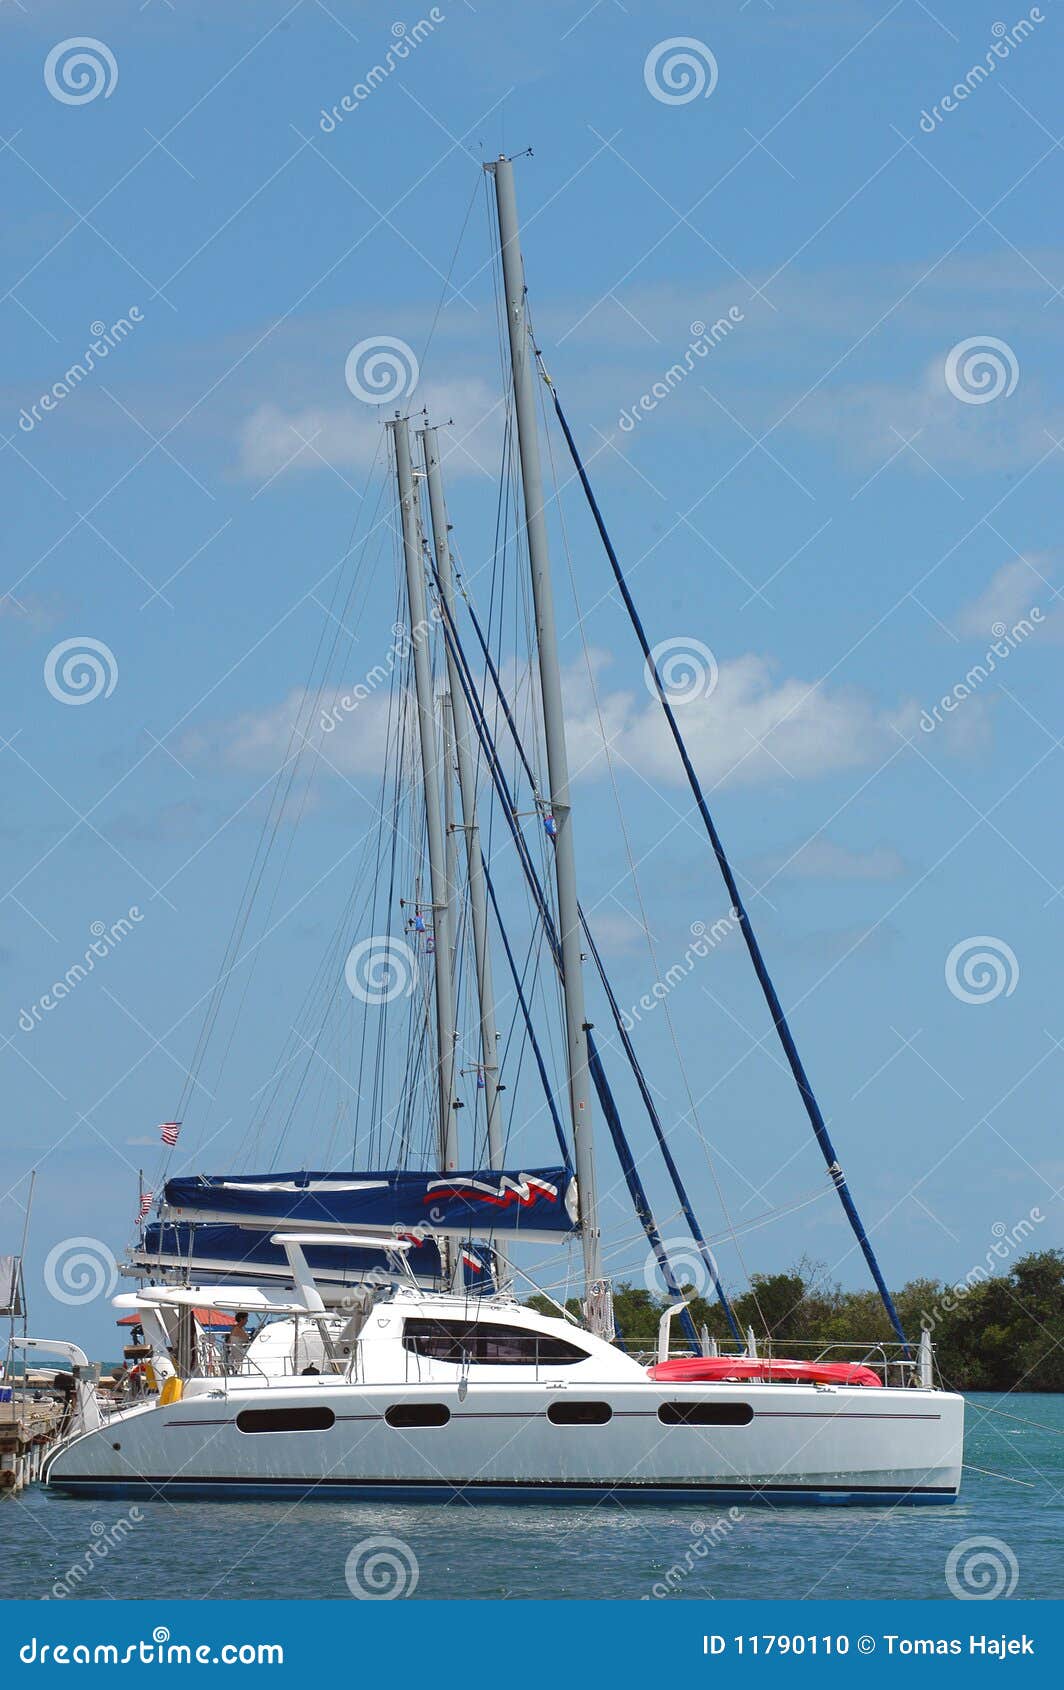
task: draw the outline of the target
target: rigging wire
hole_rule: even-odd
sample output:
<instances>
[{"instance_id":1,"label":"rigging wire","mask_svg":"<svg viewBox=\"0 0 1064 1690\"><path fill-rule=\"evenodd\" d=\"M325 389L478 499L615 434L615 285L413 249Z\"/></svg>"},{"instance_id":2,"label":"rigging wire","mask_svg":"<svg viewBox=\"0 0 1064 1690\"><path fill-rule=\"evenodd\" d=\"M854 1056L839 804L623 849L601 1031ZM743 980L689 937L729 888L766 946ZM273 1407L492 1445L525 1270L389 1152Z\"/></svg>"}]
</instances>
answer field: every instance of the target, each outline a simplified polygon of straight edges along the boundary
<instances>
[{"instance_id":1,"label":"rigging wire","mask_svg":"<svg viewBox=\"0 0 1064 1690\"><path fill-rule=\"evenodd\" d=\"M908 1352L909 1347L896 1308L837 1157L822 1111L813 1092L748 915L738 885L714 823L684 741L641 620L554 387L537 352L540 371L551 392L557 416L606 551L615 578L655 688L734 909L752 963L828 1171L897 1336Z\"/></svg>"}]
</instances>

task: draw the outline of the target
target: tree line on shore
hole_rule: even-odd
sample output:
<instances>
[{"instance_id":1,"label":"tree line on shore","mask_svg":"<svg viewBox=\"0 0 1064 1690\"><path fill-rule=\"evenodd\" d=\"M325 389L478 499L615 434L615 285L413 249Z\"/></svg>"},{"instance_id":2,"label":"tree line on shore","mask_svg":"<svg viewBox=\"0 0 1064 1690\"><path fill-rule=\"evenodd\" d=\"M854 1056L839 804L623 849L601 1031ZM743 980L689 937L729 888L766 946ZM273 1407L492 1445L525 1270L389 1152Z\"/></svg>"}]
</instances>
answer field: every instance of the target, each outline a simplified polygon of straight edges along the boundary
<instances>
[{"instance_id":1,"label":"tree line on shore","mask_svg":"<svg viewBox=\"0 0 1064 1690\"><path fill-rule=\"evenodd\" d=\"M914 1278L893 1294L902 1325L913 1344L925 1326L930 1330L942 1385L964 1391L1064 1391L1064 1250L1051 1249L1026 1254L993 1274L984 1270L955 1285L933 1278ZM752 1275L750 1289L730 1299L741 1330L751 1327L759 1340L770 1336L775 1354L784 1354L787 1341L799 1347L797 1355L807 1359L810 1346L897 1341L876 1291L850 1291L830 1282L823 1267L804 1259L788 1272ZM627 1282L615 1287L614 1306L619 1332L631 1352L655 1350L659 1321L669 1299ZM704 1328L726 1348L735 1348L720 1303L684 1286L695 1328ZM533 1297L529 1302L546 1314L558 1312L545 1298ZM678 1324L673 1325L673 1344L682 1336ZM848 1359L851 1353L839 1349L833 1359ZM575 1299L568 1307L579 1315Z\"/></svg>"}]
</instances>

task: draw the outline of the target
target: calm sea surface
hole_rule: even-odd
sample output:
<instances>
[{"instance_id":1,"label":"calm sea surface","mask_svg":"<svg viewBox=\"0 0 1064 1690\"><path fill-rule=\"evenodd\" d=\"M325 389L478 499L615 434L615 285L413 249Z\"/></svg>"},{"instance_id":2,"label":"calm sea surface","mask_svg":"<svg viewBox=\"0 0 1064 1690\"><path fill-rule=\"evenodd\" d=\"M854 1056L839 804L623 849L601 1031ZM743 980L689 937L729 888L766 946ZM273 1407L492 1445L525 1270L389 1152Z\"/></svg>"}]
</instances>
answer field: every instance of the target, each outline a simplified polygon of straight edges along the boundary
<instances>
[{"instance_id":1,"label":"calm sea surface","mask_svg":"<svg viewBox=\"0 0 1064 1690\"><path fill-rule=\"evenodd\" d=\"M0 1598L42 1598L104 1539L114 1544L88 1575L67 1586L74 1597L151 1599L350 1598L345 1572L353 1550L352 1576L397 1580L415 1599L624 1598L945 1598L949 1554L972 1538L998 1539L987 1563L967 1547L954 1557L958 1575L1012 1584L1016 1598L1064 1597L1064 1395L970 1396L962 1499L953 1506L885 1509L796 1507L705 1510L689 1507L402 1506L308 1501L142 1503L131 1531L115 1525L130 1518L129 1504L65 1499L37 1488L0 1502ZM373 1573L374 1538L387 1538Z\"/></svg>"}]
</instances>

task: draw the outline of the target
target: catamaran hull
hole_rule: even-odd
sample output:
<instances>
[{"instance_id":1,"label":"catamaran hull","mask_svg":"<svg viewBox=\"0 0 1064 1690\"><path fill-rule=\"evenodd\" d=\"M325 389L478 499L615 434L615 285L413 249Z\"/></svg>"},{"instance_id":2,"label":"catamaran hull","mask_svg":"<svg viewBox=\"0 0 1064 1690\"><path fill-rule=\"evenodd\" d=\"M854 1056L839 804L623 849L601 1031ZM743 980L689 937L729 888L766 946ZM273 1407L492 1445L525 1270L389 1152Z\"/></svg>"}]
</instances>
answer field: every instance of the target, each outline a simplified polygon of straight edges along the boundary
<instances>
[{"instance_id":1,"label":"catamaran hull","mask_svg":"<svg viewBox=\"0 0 1064 1690\"><path fill-rule=\"evenodd\" d=\"M953 1502L960 1487L964 1399L949 1393L860 1389L825 1392L812 1387L763 1386L745 1393L726 1387L583 1386L580 1391L484 1385L460 1397L457 1387L349 1386L323 1382L316 1390L272 1386L126 1411L101 1428L58 1447L45 1470L48 1484L62 1492L96 1496L237 1496L287 1494L447 1501L596 1501L821 1503L850 1505ZM242 1430L241 1416L305 1414L308 1406L331 1425L307 1430ZM739 1424L662 1424L658 1407L680 1402L748 1420ZM556 1424L557 1417L593 1403L612 1412L603 1424ZM447 1423L432 1427L393 1424L429 1407Z\"/></svg>"}]
</instances>

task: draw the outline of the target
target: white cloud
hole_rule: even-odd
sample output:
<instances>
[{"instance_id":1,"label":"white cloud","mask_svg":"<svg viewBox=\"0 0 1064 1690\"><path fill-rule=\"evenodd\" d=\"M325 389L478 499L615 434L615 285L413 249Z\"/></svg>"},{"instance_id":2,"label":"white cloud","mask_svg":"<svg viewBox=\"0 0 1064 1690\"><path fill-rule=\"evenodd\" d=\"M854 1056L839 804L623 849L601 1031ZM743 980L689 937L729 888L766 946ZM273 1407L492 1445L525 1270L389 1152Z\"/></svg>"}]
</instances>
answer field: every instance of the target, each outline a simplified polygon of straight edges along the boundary
<instances>
[{"instance_id":1,"label":"white cloud","mask_svg":"<svg viewBox=\"0 0 1064 1690\"><path fill-rule=\"evenodd\" d=\"M1064 620L1060 615L1052 584L1053 562L1045 554L1032 554L1030 558L1017 557L1001 566L978 597L961 608L955 620L957 634L989 642L994 636L995 624L1003 624L1008 630L1037 607L1041 610L1048 624L1051 609L1057 610L1055 633L1064 632Z\"/></svg>"},{"instance_id":2,"label":"white cloud","mask_svg":"<svg viewBox=\"0 0 1064 1690\"><path fill-rule=\"evenodd\" d=\"M1053 449L1051 435L1059 439L1064 419L1045 405L1034 384L1021 370L1016 391L982 404L965 403L950 392L944 375L947 347L926 368L922 377L901 384L868 383L819 389L790 416L791 426L834 440L855 463L875 469L893 459L895 465L920 474L983 469L995 471L1031 467Z\"/></svg>"},{"instance_id":3,"label":"white cloud","mask_svg":"<svg viewBox=\"0 0 1064 1690\"><path fill-rule=\"evenodd\" d=\"M322 471L326 469L368 471L384 449L384 424L392 408L371 407L351 397L344 405L284 407L272 401L260 404L244 421L239 430L237 473L243 478L261 483L280 474ZM419 386L409 403L426 409L430 420L440 418L441 445L448 477L473 474L497 475L503 415L500 395L479 378L462 378L443 384Z\"/></svg>"},{"instance_id":4,"label":"white cloud","mask_svg":"<svg viewBox=\"0 0 1064 1690\"><path fill-rule=\"evenodd\" d=\"M728 783L751 785L788 778L810 779L876 763L897 747L897 734L912 728L917 713L909 703L884 711L859 690L828 687L793 677L776 680L771 660L752 654L720 663L716 687L708 697L675 704L675 713L700 777L707 786ZM586 669L566 675L567 728L574 776L603 774L606 740L614 757L648 779L679 786L685 777L660 706L649 694L608 690L600 684L597 711ZM592 654L597 675L609 660L601 652Z\"/></svg>"},{"instance_id":5,"label":"white cloud","mask_svg":"<svg viewBox=\"0 0 1064 1690\"><path fill-rule=\"evenodd\" d=\"M792 850L759 860L754 872L758 880L764 874L772 878L789 878L864 881L885 881L900 878L906 871L906 861L894 847L877 846L867 850L848 848L826 837L818 836Z\"/></svg>"},{"instance_id":6,"label":"white cloud","mask_svg":"<svg viewBox=\"0 0 1064 1690\"><path fill-rule=\"evenodd\" d=\"M321 753L324 769L352 779L378 774L383 768L387 747L389 723L388 688L384 686L356 699L356 681L319 696L295 687L281 700L261 711L248 711L185 736L180 755L265 775L291 762L299 752Z\"/></svg>"},{"instance_id":7,"label":"white cloud","mask_svg":"<svg viewBox=\"0 0 1064 1690\"><path fill-rule=\"evenodd\" d=\"M710 788L722 783L750 785L794 779L813 779L875 764L897 748L899 733L913 730L918 712L911 704L883 710L861 691L816 685L795 677L776 680L770 660L749 654L720 664L716 688L709 697L676 705L676 714L702 781ZM386 755L389 718L388 684L385 679L351 708L343 700L352 696L354 683L331 693L317 705L302 689L293 689L280 701L262 711L249 712L185 738L183 755L213 758L222 764L264 772L280 766L291 750L293 729L320 750L334 770L351 778L379 773ZM651 782L680 787L686 779L658 703L646 691L612 690L602 683L610 658L600 651L590 653L598 700L584 665L569 667L563 678L571 772L577 782L606 776L606 745L621 776L629 769ZM512 665L504 682L512 700L528 694ZM331 711L336 726L323 729Z\"/></svg>"},{"instance_id":8,"label":"white cloud","mask_svg":"<svg viewBox=\"0 0 1064 1690\"><path fill-rule=\"evenodd\" d=\"M630 954L637 949L646 945L647 931L642 921L634 914L622 908L593 911L589 918L589 923L596 945L603 955L611 958Z\"/></svg>"}]
</instances>

